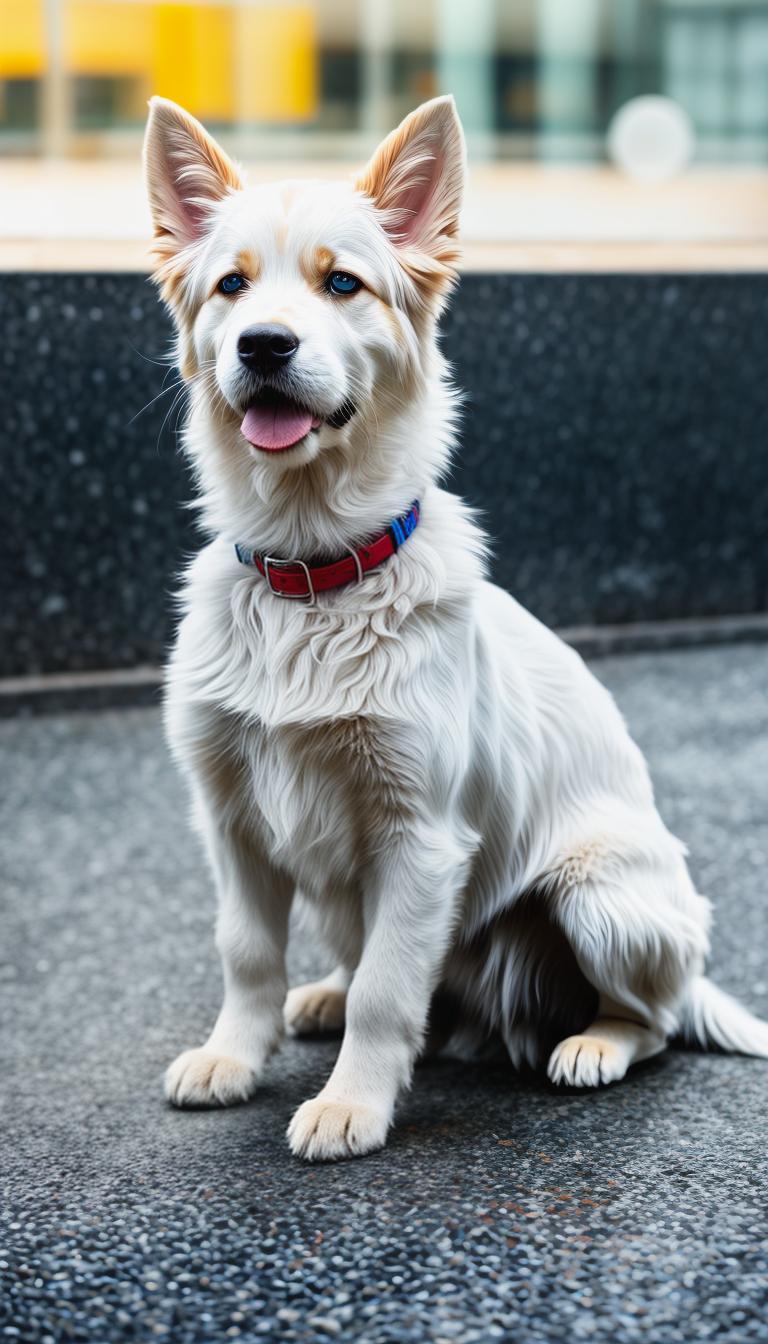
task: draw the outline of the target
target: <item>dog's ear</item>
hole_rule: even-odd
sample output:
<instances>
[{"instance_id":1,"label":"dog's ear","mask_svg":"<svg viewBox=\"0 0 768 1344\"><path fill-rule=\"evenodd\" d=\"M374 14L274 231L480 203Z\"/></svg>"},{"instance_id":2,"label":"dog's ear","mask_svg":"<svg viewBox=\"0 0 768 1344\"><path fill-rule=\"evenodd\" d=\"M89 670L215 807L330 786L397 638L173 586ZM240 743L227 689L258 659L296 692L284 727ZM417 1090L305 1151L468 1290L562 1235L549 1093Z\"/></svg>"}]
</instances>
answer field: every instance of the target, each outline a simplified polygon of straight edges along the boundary
<instances>
[{"instance_id":1,"label":"dog's ear","mask_svg":"<svg viewBox=\"0 0 768 1344\"><path fill-rule=\"evenodd\" d=\"M144 144L145 175L156 240L156 251L167 258L199 238L207 226L211 206L231 192L242 188L242 181L236 167L195 118L171 101L154 96L150 101L150 109Z\"/></svg>"},{"instance_id":2,"label":"dog's ear","mask_svg":"<svg viewBox=\"0 0 768 1344\"><path fill-rule=\"evenodd\" d=\"M456 260L456 238L464 182L466 156L463 132L453 99L451 95L436 98L423 104L413 112L381 143L356 186L371 199L382 214L381 222L395 245L417 250L446 265Z\"/></svg>"}]
</instances>

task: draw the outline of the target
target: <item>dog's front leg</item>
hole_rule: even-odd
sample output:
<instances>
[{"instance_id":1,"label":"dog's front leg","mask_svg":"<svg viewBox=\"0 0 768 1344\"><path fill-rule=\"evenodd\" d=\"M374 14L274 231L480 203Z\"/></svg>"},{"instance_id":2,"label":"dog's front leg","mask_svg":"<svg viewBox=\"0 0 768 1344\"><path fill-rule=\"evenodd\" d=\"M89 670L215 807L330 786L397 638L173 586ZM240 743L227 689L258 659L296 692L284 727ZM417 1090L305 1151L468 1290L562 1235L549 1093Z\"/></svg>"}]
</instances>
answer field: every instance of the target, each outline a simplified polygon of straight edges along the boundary
<instances>
[{"instance_id":1,"label":"dog's front leg","mask_svg":"<svg viewBox=\"0 0 768 1344\"><path fill-rule=\"evenodd\" d=\"M452 827L422 826L392 839L365 890L365 945L347 997L345 1033L340 1053L328 1082L317 1097L304 1103L294 1115L287 1134L294 1153L313 1161L363 1155L384 1145L399 1091L409 1083L413 1063L423 1041L430 1000L451 935L458 899L465 884L474 841L459 840Z\"/></svg>"},{"instance_id":2,"label":"dog's front leg","mask_svg":"<svg viewBox=\"0 0 768 1344\"><path fill-rule=\"evenodd\" d=\"M209 814L203 828L218 890L219 906L216 941L223 965L224 1001L212 1033L202 1047L183 1052L168 1068L165 1081L166 1097L177 1106L229 1105L247 1099L254 1091L265 1063L282 1036L282 1008L286 993L285 949L294 884L273 867L259 846L239 827L223 827Z\"/></svg>"}]
</instances>

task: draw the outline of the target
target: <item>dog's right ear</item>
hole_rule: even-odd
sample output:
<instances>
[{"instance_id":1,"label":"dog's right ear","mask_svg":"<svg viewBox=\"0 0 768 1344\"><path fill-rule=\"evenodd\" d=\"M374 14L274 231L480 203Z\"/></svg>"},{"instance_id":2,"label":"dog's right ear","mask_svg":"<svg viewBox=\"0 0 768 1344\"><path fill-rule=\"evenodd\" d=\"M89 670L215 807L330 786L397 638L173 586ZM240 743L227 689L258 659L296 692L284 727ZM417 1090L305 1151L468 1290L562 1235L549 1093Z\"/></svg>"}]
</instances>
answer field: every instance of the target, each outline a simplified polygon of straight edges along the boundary
<instances>
[{"instance_id":1,"label":"dog's right ear","mask_svg":"<svg viewBox=\"0 0 768 1344\"><path fill-rule=\"evenodd\" d=\"M167 260L200 237L208 225L211 207L230 193L242 189L243 184L237 168L195 118L171 101L154 96L150 101L150 109L144 143L145 177L156 237L155 250L159 258Z\"/></svg>"}]
</instances>

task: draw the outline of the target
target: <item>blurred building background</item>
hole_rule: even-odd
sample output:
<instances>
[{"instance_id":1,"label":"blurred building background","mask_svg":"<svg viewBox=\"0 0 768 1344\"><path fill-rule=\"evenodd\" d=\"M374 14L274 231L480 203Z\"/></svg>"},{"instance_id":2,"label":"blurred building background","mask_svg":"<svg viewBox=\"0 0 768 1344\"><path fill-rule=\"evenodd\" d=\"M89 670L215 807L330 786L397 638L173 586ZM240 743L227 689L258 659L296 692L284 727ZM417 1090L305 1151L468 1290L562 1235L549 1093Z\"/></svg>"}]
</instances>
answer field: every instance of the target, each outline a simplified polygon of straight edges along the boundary
<instances>
[{"instance_id":1,"label":"blurred building background","mask_svg":"<svg viewBox=\"0 0 768 1344\"><path fill-rule=\"evenodd\" d=\"M768 0L238 0L204 0L200 3L144 0L0 0L0 151L6 155L114 156L135 154L149 94L157 92L181 102L213 128L231 150L247 157L356 157L417 102L448 88L456 94L476 159L598 161L603 157L606 128L617 109L634 95L651 92L672 96L687 112L695 125L697 161L706 164L764 164L768 158Z\"/></svg>"},{"instance_id":2,"label":"blurred building background","mask_svg":"<svg viewBox=\"0 0 768 1344\"><path fill-rule=\"evenodd\" d=\"M172 593L181 558L201 544L184 501L190 488L177 448L184 401L166 364L171 326L148 282L149 219L139 157L147 99L154 92L177 100L201 118L256 182L287 176L348 176L404 114L432 94L453 92L468 134L471 174L462 217L462 279L442 326L444 347L467 398L453 484L484 512L494 543L494 576L548 622L563 628L735 619L741 632L768 631L768 594L765 349L768 344L768 0L128 0L0 0L0 413L0 455L5 485L0 533L0 710L3 679L131 669L162 664L173 622ZM638 173L637 139L619 154L617 126L639 108L646 107L639 146L655 173ZM648 121L648 95L667 117Z\"/></svg>"}]
</instances>

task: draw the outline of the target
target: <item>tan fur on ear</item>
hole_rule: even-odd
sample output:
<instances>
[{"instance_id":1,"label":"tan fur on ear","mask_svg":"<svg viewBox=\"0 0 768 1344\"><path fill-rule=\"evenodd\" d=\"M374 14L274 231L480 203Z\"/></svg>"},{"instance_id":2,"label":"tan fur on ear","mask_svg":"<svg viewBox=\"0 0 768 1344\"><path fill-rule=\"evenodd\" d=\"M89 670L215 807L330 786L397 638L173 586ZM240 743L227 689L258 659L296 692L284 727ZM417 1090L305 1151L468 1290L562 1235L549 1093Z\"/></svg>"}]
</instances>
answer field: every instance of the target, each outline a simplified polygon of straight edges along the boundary
<instances>
[{"instance_id":1,"label":"tan fur on ear","mask_svg":"<svg viewBox=\"0 0 768 1344\"><path fill-rule=\"evenodd\" d=\"M179 251L195 242L206 229L211 206L231 192L242 189L242 181L237 168L195 118L171 101L154 96L150 101L150 109L144 144L145 176L155 232L154 256L161 267L173 259Z\"/></svg>"},{"instance_id":2,"label":"tan fur on ear","mask_svg":"<svg viewBox=\"0 0 768 1344\"><path fill-rule=\"evenodd\" d=\"M382 216L382 224L395 246L421 254L406 264L421 285L443 281L459 258L456 242L465 172L465 150L463 133L452 96L443 96L423 104L412 113L382 142L356 186L364 194L371 199Z\"/></svg>"}]
</instances>

